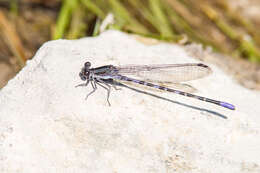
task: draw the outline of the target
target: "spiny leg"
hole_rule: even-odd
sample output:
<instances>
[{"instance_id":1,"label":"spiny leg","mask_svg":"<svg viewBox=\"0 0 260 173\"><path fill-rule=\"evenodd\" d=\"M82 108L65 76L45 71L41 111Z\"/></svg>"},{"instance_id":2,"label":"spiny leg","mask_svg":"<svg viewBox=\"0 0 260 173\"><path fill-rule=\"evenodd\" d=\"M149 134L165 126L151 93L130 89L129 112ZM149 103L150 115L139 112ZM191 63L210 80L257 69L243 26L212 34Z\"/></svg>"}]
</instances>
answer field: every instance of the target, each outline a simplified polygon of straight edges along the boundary
<instances>
[{"instance_id":1,"label":"spiny leg","mask_svg":"<svg viewBox=\"0 0 260 173\"><path fill-rule=\"evenodd\" d=\"M95 80L93 85L93 81L90 81L90 82L92 86L93 90L88 94L87 95L85 99L86 101L88 97L89 96L95 92L97 88Z\"/></svg>"},{"instance_id":2,"label":"spiny leg","mask_svg":"<svg viewBox=\"0 0 260 173\"><path fill-rule=\"evenodd\" d=\"M100 86L107 90L107 101L110 107L111 105L109 101L109 97L110 97L111 86L101 81L99 79L97 83ZM107 86L106 88L105 86L101 85L101 83L104 84ZM109 87L107 88L107 87Z\"/></svg>"},{"instance_id":3,"label":"spiny leg","mask_svg":"<svg viewBox=\"0 0 260 173\"><path fill-rule=\"evenodd\" d=\"M76 87L83 86L87 86L89 84L89 80L85 83L84 83L74 86Z\"/></svg>"}]
</instances>

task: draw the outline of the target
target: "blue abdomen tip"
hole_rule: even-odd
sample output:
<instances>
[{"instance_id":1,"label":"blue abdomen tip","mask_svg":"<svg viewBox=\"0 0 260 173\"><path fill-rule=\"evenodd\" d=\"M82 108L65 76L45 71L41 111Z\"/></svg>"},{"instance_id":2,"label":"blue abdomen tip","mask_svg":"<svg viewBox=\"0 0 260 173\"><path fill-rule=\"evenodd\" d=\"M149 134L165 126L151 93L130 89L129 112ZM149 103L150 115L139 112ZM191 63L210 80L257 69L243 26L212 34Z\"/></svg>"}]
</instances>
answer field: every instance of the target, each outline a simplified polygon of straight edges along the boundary
<instances>
[{"instance_id":1,"label":"blue abdomen tip","mask_svg":"<svg viewBox=\"0 0 260 173\"><path fill-rule=\"evenodd\" d=\"M231 104L224 102L220 102L220 105L226 108L233 110L235 110L235 106Z\"/></svg>"}]
</instances>

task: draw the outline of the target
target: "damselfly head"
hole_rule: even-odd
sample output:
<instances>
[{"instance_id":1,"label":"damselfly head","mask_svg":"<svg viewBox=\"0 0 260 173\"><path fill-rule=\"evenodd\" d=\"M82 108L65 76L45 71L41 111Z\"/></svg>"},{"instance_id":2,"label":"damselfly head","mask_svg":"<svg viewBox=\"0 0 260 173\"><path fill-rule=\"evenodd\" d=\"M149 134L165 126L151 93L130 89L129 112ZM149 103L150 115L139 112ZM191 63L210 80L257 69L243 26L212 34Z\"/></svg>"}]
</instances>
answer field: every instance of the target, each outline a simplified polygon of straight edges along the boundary
<instances>
[{"instance_id":1,"label":"damselfly head","mask_svg":"<svg viewBox=\"0 0 260 173\"><path fill-rule=\"evenodd\" d=\"M91 65L91 63L90 62L86 62L84 65L84 66L79 74L79 75L81 79L81 80L85 81L85 80L89 79L89 73L90 75L89 69Z\"/></svg>"}]
</instances>

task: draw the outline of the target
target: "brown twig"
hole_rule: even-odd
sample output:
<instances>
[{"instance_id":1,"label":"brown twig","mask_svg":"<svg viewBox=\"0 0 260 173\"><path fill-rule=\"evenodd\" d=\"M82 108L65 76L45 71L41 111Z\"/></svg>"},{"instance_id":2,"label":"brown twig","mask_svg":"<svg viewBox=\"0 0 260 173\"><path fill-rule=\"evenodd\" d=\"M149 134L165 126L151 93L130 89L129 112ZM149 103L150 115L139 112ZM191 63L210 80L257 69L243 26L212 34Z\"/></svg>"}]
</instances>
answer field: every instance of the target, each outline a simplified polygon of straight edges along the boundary
<instances>
[{"instance_id":1,"label":"brown twig","mask_svg":"<svg viewBox=\"0 0 260 173\"><path fill-rule=\"evenodd\" d=\"M0 11L0 28L2 35L4 38L6 42L6 43L10 49L17 59L20 67L23 67L26 61L26 59L23 46L22 45L21 41L16 31L14 26L9 22L3 13L3 12Z\"/></svg>"}]
</instances>

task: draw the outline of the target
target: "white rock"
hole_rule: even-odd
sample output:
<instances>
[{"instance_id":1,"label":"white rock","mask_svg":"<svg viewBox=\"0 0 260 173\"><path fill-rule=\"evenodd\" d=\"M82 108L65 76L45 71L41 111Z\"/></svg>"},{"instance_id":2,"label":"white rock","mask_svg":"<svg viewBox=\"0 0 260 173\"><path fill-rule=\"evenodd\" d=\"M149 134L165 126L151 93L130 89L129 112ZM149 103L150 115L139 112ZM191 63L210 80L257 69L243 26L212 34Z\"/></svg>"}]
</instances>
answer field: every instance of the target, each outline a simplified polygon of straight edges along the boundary
<instances>
[{"instance_id":1,"label":"white rock","mask_svg":"<svg viewBox=\"0 0 260 173\"><path fill-rule=\"evenodd\" d=\"M85 101L86 94L92 90L91 86L74 88L77 84L82 83L78 75L85 61L90 61L93 67L109 64L117 65L130 64L154 64L198 62L190 57L181 46L163 43L152 45L146 45L135 40L132 36L116 31L108 31L97 37L70 41L66 40L51 41L43 45L33 59L29 61L24 69L1 90L0 95L0 173L19 172L19 173L64 172L176 172L180 173L185 172L225 172L229 173L246 172L260 172L260 107L260 93L251 91L240 86L215 66L210 64L214 72L211 76L190 83L199 90L198 95L229 102L236 106L236 110L232 111L212 104L173 94L149 90L147 91L166 98L170 101L157 98L125 88L118 91L112 90L110 101L112 106L108 106L106 100L106 93L105 89L99 89Z\"/></svg>"}]
</instances>

